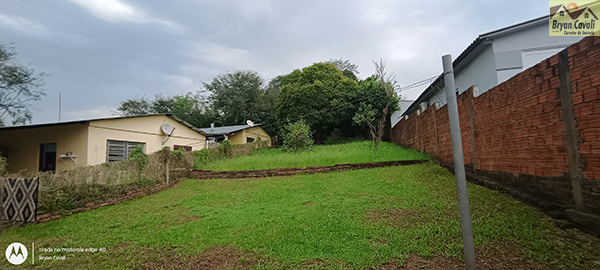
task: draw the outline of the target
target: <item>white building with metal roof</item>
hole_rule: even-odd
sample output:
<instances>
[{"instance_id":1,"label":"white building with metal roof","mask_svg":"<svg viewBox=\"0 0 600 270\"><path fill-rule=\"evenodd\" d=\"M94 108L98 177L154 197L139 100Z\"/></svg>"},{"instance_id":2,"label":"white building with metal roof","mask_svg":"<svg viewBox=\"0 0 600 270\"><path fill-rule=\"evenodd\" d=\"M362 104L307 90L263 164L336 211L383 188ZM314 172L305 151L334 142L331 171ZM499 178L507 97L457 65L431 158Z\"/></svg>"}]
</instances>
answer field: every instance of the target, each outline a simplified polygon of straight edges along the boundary
<instances>
[{"instance_id":1,"label":"white building with metal roof","mask_svg":"<svg viewBox=\"0 0 600 270\"><path fill-rule=\"evenodd\" d=\"M483 93L519 73L566 48L570 45L579 41L584 37L578 36L549 36L549 16L544 16L539 18L528 21L483 34L476 38L453 62L457 94L462 93L472 86L477 86L479 93ZM443 76L440 75L409 107L403 114L409 116L421 109L431 106L438 102L440 107L447 104Z\"/></svg>"}]
</instances>

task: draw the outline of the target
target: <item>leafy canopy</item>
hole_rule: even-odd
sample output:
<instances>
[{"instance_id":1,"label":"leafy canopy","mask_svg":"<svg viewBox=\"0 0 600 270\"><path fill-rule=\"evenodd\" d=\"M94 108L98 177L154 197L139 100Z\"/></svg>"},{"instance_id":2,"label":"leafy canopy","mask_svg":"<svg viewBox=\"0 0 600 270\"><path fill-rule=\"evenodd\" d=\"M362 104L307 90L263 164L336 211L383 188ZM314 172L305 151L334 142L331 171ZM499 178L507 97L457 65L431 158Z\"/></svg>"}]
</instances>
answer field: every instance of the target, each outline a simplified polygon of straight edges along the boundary
<instances>
[{"instance_id":1,"label":"leafy canopy","mask_svg":"<svg viewBox=\"0 0 600 270\"><path fill-rule=\"evenodd\" d=\"M294 70L292 73L281 78L281 92L277 98L276 106L277 118L280 122L286 122L288 123L297 121L301 118L317 133L322 134L333 128L345 125L351 124L354 107L351 101L356 98L358 86L357 82L345 76L334 64L328 63L316 63L301 70Z\"/></svg>"},{"instance_id":2,"label":"leafy canopy","mask_svg":"<svg viewBox=\"0 0 600 270\"><path fill-rule=\"evenodd\" d=\"M246 120L251 120L258 123L263 121L263 112L259 106L260 101L264 94L264 90L262 89L263 79L257 72L249 70L242 70L240 71L234 71L218 75L209 83L204 83L204 87L211 92L210 100L216 113L224 125L235 125L244 124Z\"/></svg>"},{"instance_id":3,"label":"leafy canopy","mask_svg":"<svg viewBox=\"0 0 600 270\"><path fill-rule=\"evenodd\" d=\"M375 143L375 146L378 147L384 135L384 129L387 119L387 115L399 109L399 98L396 92L396 83L393 74L388 74L385 69L386 63L382 59L378 62L374 62L376 69L376 74L364 80L359 83L359 93L365 100L361 102L352 120L358 124L363 124L369 127L370 134Z\"/></svg>"},{"instance_id":4,"label":"leafy canopy","mask_svg":"<svg viewBox=\"0 0 600 270\"><path fill-rule=\"evenodd\" d=\"M203 101L200 95L189 92L184 95L178 95L167 97L159 94L155 96L153 100L145 98L134 98L123 101L117 109L117 114L123 116L131 116L164 113L171 113L177 117L197 127L205 127L209 126L211 122L215 120L214 112L210 110L205 101Z\"/></svg>"},{"instance_id":5,"label":"leafy canopy","mask_svg":"<svg viewBox=\"0 0 600 270\"><path fill-rule=\"evenodd\" d=\"M4 125L5 121L11 119L13 125L24 124L31 121L32 117L30 102L39 100L47 94L43 88L44 80L48 75L44 73L40 73L36 74L33 69L31 69L18 62L16 58L17 55L13 48L0 43L0 126Z\"/></svg>"}]
</instances>

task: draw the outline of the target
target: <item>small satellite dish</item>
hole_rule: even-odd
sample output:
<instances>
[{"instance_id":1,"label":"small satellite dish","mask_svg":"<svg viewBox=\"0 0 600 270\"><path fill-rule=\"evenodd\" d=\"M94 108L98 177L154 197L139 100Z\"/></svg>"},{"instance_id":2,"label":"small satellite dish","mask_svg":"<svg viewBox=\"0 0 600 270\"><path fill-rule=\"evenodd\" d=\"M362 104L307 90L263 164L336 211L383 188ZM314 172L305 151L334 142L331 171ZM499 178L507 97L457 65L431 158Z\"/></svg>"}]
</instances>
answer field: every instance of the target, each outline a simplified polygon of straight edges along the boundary
<instances>
[{"instance_id":1,"label":"small satellite dish","mask_svg":"<svg viewBox=\"0 0 600 270\"><path fill-rule=\"evenodd\" d=\"M161 130L165 135L170 136L172 135L175 129L174 127L167 123L163 123L161 126Z\"/></svg>"},{"instance_id":2,"label":"small satellite dish","mask_svg":"<svg viewBox=\"0 0 600 270\"><path fill-rule=\"evenodd\" d=\"M247 120L246 122L248 126L252 127L253 125L254 127L254 123L250 120Z\"/></svg>"}]
</instances>

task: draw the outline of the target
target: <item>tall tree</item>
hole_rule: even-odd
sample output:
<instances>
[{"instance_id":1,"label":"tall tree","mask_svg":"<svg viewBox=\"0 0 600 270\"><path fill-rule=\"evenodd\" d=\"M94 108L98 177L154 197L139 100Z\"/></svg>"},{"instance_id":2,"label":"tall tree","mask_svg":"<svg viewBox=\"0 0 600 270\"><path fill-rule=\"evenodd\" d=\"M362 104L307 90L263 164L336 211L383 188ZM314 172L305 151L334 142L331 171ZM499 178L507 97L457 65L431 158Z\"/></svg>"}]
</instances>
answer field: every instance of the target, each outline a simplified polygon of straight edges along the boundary
<instances>
[{"instance_id":1,"label":"tall tree","mask_svg":"<svg viewBox=\"0 0 600 270\"><path fill-rule=\"evenodd\" d=\"M43 88L44 78L48 75L44 73L36 74L33 69L28 68L16 60L17 55L13 48L0 43L0 126L3 126L7 119L11 119L13 125L24 124L31 121L32 117L30 102L39 100L46 94Z\"/></svg>"},{"instance_id":2,"label":"tall tree","mask_svg":"<svg viewBox=\"0 0 600 270\"><path fill-rule=\"evenodd\" d=\"M378 148L383 135L388 113L399 109L399 98L396 92L397 86L394 75L386 72L386 62L380 58L379 62L374 61L376 69L376 74L364 80L359 83L360 94L366 100L361 102L357 111L353 119L355 123L368 125L371 137Z\"/></svg>"},{"instance_id":3,"label":"tall tree","mask_svg":"<svg viewBox=\"0 0 600 270\"><path fill-rule=\"evenodd\" d=\"M282 76L277 76L270 81L266 86L262 95L259 99L258 106L261 112L261 122L265 124L263 127L268 134L275 135L279 133L279 126L277 125L276 110L276 102L277 98L281 91L281 80Z\"/></svg>"},{"instance_id":4,"label":"tall tree","mask_svg":"<svg viewBox=\"0 0 600 270\"><path fill-rule=\"evenodd\" d=\"M121 116L133 116L154 114L159 112L154 111L153 105L154 101L146 98L131 98L121 102L117 110L114 114Z\"/></svg>"},{"instance_id":5,"label":"tall tree","mask_svg":"<svg viewBox=\"0 0 600 270\"><path fill-rule=\"evenodd\" d=\"M316 63L301 70L294 70L292 73L281 78L281 92L277 99L277 117L280 122L289 123L304 119L309 126L315 131L314 136L316 141L321 143L326 134L334 128L352 123L352 112L354 109L353 105L350 101L355 97L357 88L357 82L344 76L342 72L334 65L330 63Z\"/></svg>"},{"instance_id":6,"label":"tall tree","mask_svg":"<svg viewBox=\"0 0 600 270\"><path fill-rule=\"evenodd\" d=\"M251 120L258 123L265 121L265 116L259 105L261 97L264 95L264 89L262 89L263 79L257 72L250 70L240 70L221 74L217 76L209 83L204 83L204 87L211 92L210 100L216 113L224 125L235 125L244 124L246 120Z\"/></svg>"}]
</instances>

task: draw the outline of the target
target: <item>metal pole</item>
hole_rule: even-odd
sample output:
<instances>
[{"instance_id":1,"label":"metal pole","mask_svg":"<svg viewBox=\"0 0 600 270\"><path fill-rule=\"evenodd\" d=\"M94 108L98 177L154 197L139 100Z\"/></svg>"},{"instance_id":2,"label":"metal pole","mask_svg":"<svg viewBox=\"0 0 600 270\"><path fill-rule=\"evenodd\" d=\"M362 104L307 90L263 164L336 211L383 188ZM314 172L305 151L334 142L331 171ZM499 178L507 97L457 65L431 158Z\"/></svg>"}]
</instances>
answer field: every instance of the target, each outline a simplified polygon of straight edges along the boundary
<instances>
[{"instance_id":1,"label":"metal pole","mask_svg":"<svg viewBox=\"0 0 600 270\"><path fill-rule=\"evenodd\" d=\"M59 92L59 113L58 122L61 122L61 92Z\"/></svg>"},{"instance_id":2,"label":"metal pole","mask_svg":"<svg viewBox=\"0 0 600 270\"><path fill-rule=\"evenodd\" d=\"M457 102L455 91L455 85L451 54L442 56L443 64L444 79L446 91L452 146L453 152L454 168L456 179L461 224L465 261L465 270L476 270L476 264L473 240L468 194L466 180L460 127Z\"/></svg>"}]
</instances>

